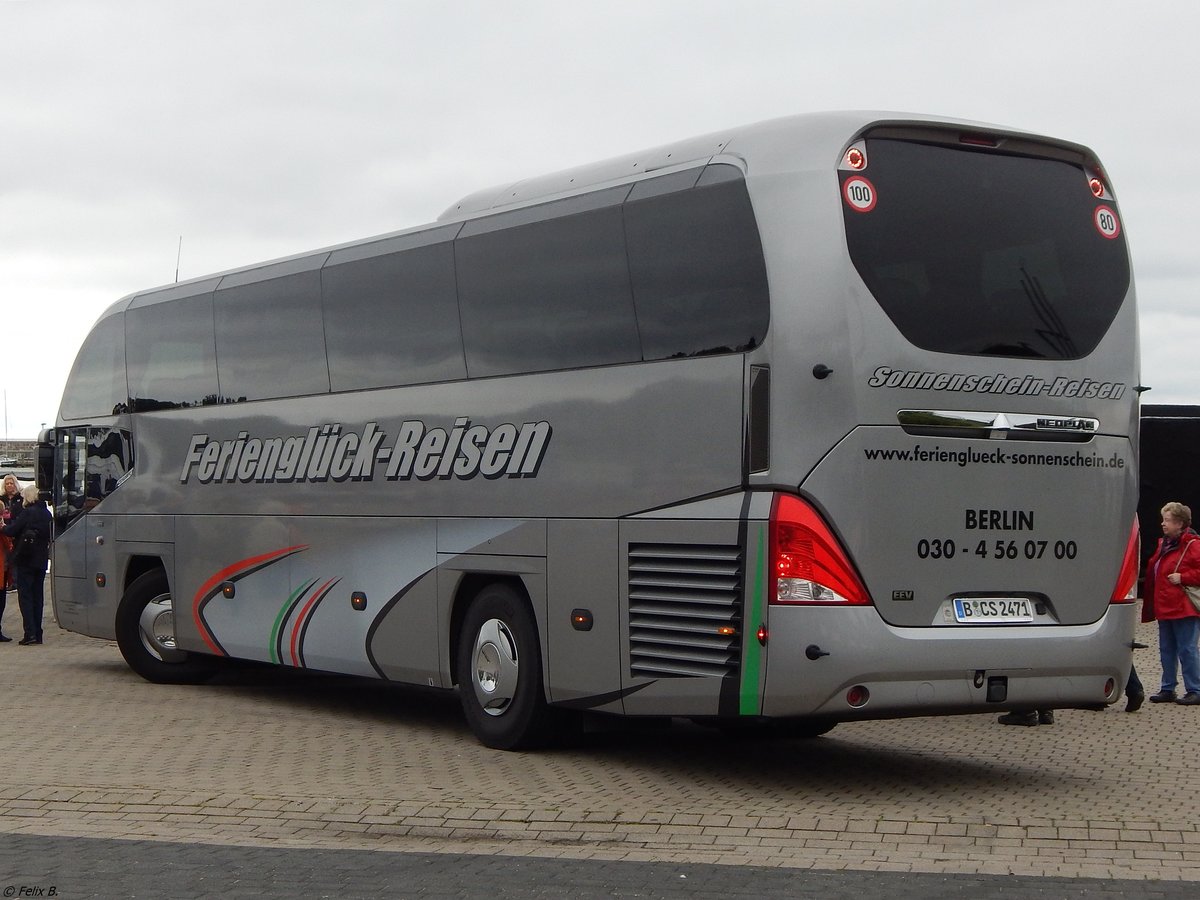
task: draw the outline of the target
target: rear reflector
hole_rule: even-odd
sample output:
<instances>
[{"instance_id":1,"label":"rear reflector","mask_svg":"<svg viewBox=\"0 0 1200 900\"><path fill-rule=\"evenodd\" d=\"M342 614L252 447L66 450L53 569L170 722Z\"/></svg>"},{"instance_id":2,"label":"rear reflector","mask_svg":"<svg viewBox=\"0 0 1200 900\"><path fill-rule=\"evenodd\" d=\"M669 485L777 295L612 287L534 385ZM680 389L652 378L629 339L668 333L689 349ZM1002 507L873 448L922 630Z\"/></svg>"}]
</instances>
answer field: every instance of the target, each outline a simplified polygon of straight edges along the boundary
<instances>
[{"instance_id":1,"label":"rear reflector","mask_svg":"<svg viewBox=\"0 0 1200 900\"><path fill-rule=\"evenodd\" d=\"M860 708L866 705L870 696L868 688L862 685L857 685L850 688L846 694L846 701L848 705L854 708Z\"/></svg>"}]
</instances>

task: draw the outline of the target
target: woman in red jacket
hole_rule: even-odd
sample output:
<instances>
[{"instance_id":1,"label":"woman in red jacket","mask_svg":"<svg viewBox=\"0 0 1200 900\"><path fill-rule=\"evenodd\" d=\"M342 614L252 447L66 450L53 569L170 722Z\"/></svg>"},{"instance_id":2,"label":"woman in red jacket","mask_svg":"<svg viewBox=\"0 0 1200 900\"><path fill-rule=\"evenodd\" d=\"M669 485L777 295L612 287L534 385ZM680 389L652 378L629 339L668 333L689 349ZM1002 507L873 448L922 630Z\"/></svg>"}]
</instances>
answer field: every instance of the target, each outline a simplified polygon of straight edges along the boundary
<instances>
[{"instance_id":1,"label":"woman in red jacket","mask_svg":"<svg viewBox=\"0 0 1200 900\"><path fill-rule=\"evenodd\" d=\"M1193 546L1200 537L1191 527L1191 508L1177 502L1169 502L1163 508L1161 525L1164 535L1147 564L1143 590L1142 621L1147 622L1157 620L1159 625L1159 642L1163 673L1160 692L1148 698L1154 703L1173 702L1184 705L1200 705L1200 614L1189 599L1183 585L1200 586L1200 545ZM1186 693L1176 700L1176 685L1180 668Z\"/></svg>"},{"instance_id":2,"label":"woman in red jacket","mask_svg":"<svg viewBox=\"0 0 1200 900\"><path fill-rule=\"evenodd\" d=\"M0 526L8 524L11 518L19 514L22 508L21 487L14 474L8 472L0 482ZM15 567L11 560L12 542L10 537L0 535L0 621L2 621L6 607L7 593L15 587ZM0 643L9 643L12 639L0 633Z\"/></svg>"}]
</instances>

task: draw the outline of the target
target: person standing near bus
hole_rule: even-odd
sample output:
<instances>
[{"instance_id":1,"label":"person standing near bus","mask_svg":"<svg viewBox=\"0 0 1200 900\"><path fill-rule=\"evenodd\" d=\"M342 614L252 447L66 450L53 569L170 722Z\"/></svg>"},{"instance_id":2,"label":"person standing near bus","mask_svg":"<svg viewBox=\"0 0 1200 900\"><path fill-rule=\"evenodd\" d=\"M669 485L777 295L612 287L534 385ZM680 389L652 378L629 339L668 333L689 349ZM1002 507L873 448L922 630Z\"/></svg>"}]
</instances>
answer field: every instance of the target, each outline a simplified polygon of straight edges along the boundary
<instances>
[{"instance_id":1,"label":"person standing near bus","mask_svg":"<svg viewBox=\"0 0 1200 900\"><path fill-rule=\"evenodd\" d=\"M19 482L11 472L4 476L2 487L0 487L0 525L6 525L22 510L22 501ZM15 587L15 571L11 560L12 540L5 536L0 536L0 627L2 627L3 615L6 609L7 594L9 590ZM10 643L12 639L0 633L0 643Z\"/></svg>"},{"instance_id":2,"label":"person standing near bus","mask_svg":"<svg viewBox=\"0 0 1200 900\"><path fill-rule=\"evenodd\" d=\"M10 472L4 476L2 490L0 490L0 501L6 510L10 510L14 515L20 511L22 503L21 486L14 474Z\"/></svg>"},{"instance_id":3,"label":"person standing near bus","mask_svg":"<svg viewBox=\"0 0 1200 900\"><path fill-rule=\"evenodd\" d=\"M1142 622L1158 621L1159 645L1163 673L1160 691L1149 698L1154 703L1173 702L1183 705L1200 705L1200 616L1184 589L1184 585L1200 586L1200 546L1192 546L1200 537L1191 527L1191 509L1179 502L1169 502L1161 509L1163 537L1147 564L1143 599ZM1176 688L1181 670L1185 693L1177 699Z\"/></svg>"},{"instance_id":4,"label":"person standing near bus","mask_svg":"<svg viewBox=\"0 0 1200 900\"><path fill-rule=\"evenodd\" d=\"M44 583L49 556L49 547L52 530L52 517L45 503L41 500L36 485L28 485L23 492L23 507L18 515L0 530L3 535L13 538L14 547L11 558L16 563L16 582L25 635L18 643L23 646L42 644L42 624L44 600Z\"/></svg>"}]
</instances>

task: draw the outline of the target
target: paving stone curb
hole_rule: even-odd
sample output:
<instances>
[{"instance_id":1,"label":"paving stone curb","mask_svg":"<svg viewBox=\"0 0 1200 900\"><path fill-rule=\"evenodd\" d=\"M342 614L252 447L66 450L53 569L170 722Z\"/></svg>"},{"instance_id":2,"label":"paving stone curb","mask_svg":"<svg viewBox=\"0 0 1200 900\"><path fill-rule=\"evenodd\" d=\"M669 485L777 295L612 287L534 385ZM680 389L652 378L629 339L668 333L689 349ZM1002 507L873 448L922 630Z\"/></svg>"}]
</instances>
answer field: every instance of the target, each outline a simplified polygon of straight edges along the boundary
<instances>
[{"instance_id":1,"label":"paving stone curb","mask_svg":"<svg viewBox=\"0 0 1200 900\"><path fill-rule=\"evenodd\" d=\"M1194 823L1059 820L1049 819L988 821L978 817L923 822L882 819L759 815L733 814L683 814L657 810L605 814L595 811L526 808L426 806L402 800L368 803L348 798L291 798L143 792L130 799L117 792L49 784L19 792L8 786L0 803L0 832L230 844L328 847L458 853L509 854L573 858L646 859L827 869L878 867L893 871L952 872L1136 879L1200 880L1200 831Z\"/></svg>"}]
</instances>

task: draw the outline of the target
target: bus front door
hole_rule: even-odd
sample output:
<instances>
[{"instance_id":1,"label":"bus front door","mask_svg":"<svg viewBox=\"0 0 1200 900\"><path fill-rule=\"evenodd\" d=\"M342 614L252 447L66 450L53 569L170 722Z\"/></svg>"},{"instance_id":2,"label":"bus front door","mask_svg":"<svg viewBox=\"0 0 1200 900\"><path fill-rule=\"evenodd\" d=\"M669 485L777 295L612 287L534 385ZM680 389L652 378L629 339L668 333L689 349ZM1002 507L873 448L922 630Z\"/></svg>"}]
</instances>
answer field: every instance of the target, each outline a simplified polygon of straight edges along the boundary
<instances>
[{"instance_id":1,"label":"bus front door","mask_svg":"<svg viewBox=\"0 0 1200 900\"><path fill-rule=\"evenodd\" d=\"M86 469L88 431L86 427L58 428L54 436L55 468L51 502L55 525L55 538L52 550L52 597L56 619L63 628L83 633L88 633L87 611L90 589L86 564L87 530L84 514L84 477Z\"/></svg>"}]
</instances>

